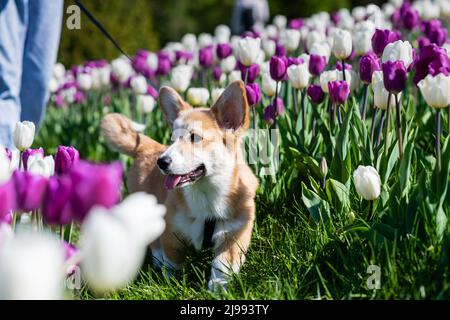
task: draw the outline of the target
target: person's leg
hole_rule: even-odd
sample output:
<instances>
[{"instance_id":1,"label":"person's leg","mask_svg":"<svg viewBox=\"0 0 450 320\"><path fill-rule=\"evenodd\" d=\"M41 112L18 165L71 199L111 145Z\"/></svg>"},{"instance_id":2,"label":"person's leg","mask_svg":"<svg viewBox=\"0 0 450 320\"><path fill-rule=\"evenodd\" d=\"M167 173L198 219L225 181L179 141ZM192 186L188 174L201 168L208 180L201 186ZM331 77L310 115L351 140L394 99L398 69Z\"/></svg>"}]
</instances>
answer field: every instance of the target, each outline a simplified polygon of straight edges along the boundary
<instances>
[{"instance_id":1,"label":"person's leg","mask_svg":"<svg viewBox=\"0 0 450 320\"><path fill-rule=\"evenodd\" d=\"M34 0L29 2L29 10L30 14L23 59L23 64L22 85L20 95L22 108L21 117L22 121L32 121L38 126L42 119L49 96L48 85L51 78L53 68L56 62L59 44L63 14L63 0Z\"/></svg>"},{"instance_id":2,"label":"person's leg","mask_svg":"<svg viewBox=\"0 0 450 320\"><path fill-rule=\"evenodd\" d=\"M28 21L28 0L0 0L0 145L11 148L13 143L12 140L12 133L16 124L20 119L20 95L22 71L22 61L26 32L26 28Z\"/></svg>"}]
</instances>

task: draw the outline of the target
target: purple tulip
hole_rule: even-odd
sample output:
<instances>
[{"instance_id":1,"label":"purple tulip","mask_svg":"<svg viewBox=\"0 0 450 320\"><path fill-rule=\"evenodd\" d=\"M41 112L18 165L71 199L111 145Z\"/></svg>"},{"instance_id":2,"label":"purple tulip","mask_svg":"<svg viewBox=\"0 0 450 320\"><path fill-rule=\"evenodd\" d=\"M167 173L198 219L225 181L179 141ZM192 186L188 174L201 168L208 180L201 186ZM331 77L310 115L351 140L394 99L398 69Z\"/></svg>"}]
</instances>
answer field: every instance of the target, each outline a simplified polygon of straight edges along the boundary
<instances>
[{"instance_id":1,"label":"purple tulip","mask_svg":"<svg viewBox=\"0 0 450 320\"><path fill-rule=\"evenodd\" d=\"M426 46L432 43L430 41L427 37L422 36L417 39L419 49L421 49Z\"/></svg>"},{"instance_id":2,"label":"purple tulip","mask_svg":"<svg viewBox=\"0 0 450 320\"><path fill-rule=\"evenodd\" d=\"M79 90L74 94L74 103L75 103L79 104L84 102L86 100L86 96L84 92Z\"/></svg>"},{"instance_id":3,"label":"purple tulip","mask_svg":"<svg viewBox=\"0 0 450 320\"><path fill-rule=\"evenodd\" d=\"M261 101L261 91L259 85L256 83L250 83L246 85L246 93L248 104L251 106L253 106L257 104Z\"/></svg>"},{"instance_id":4,"label":"purple tulip","mask_svg":"<svg viewBox=\"0 0 450 320\"><path fill-rule=\"evenodd\" d=\"M293 29L298 30L306 24L302 18L293 18L295 19L291 19L288 23L288 27L289 29Z\"/></svg>"},{"instance_id":5,"label":"purple tulip","mask_svg":"<svg viewBox=\"0 0 450 320\"><path fill-rule=\"evenodd\" d=\"M72 180L73 191L71 201L72 214L75 220L82 222L90 210L95 205L97 205L109 208L116 204L120 198L120 191L123 175L123 169L121 164L117 162L108 165L98 164L94 164L84 161L79 161L70 172L70 176Z\"/></svg>"},{"instance_id":6,"label":"purple tulip","mask_svg":"<svg viewBox=\"0 0 450 320\"><path fill-rule=\"evenodd\" d=\"M13 154L12 151L10 149L5 147L5 151L7 156L10 162L12 159Z\"/></svg>"},{"instance_id":7,"label":"purple tulip","mask_svg":"<svg viewBox=\"0 0 450 320\"><path fill-rule=\"evenodd\" d=\"M348 84L346 81L331 81L329 82L328 83L328 87L331 100L335 105L339 105L344 104L348 97L350 92Z\"/></svg>"},{"instance_id":8,"label":"purple tulip","mask_svg":"<svg viewBox=\"0 0 450 320\"><path fill-rule=\"evenodd\" d=\"M428 36L428 35L432 30L443 27L442 26L442 22L438 19L432 19L430 20L421 22L421 27L420 27L422 32L426 35Z\"/></svg>"},{"instance_id":9,"label":"purple tulip","mask_svg":"<svg viewBox=\"0 0 450 320\"><path fill-rule=\"evenodd\" d=\"M226 43L220 43L222 44L218 44L216 48L216 54L219 59L224 59L228 57L232 54L233 50L230 44Z\"/></svg>"},{"instance_id":10,"label":"purple tulip","mask_svg":"<svg viewBox=\"0 0 450 320\"><path fill-rule=\"evenodd\" d=\"M193 54L190 52L188 51L179 50L175 51L175 56L177 61L178 61L182 60L186 62L192 60L193 58Z\"/></svg>"},{"instance_id":11,"label":"purple tulip","mask_svg":"<svg viewBox=\"0 0 450 320\"><path fill-rule=\"evenodd\" d=\"M392 31L387 29L383 30L379 29L376 29L374 34L371 40L373 51L373 52L379 56L381 56L387 44L394 42L400 39L400 37L398 33Z\"/></svg>"},{"instance_id":12,"label":"purple tulip","mask_svg":"<svg viewBox=\"0 0 450 320\"><path fill-rule=\"evenodd\" d=\"M448 33L447 28L443 27L438 27L440 28L431 29L427 35L431 43L434 43L438 45L439 46L441 46L446 42Z\"/></svg>"},{"instance_id":13,"label":"purple tulip","mask_svg":"<svg viewBox=\"0 0 450 320\"><path fill-rule=\"evenodd\" d=\"M405 29L411 30L415 28L419 25L420 20L418 11L412 8L409 5L405 6L405 9L401 11L401 17L403 25Z\"/></svg>"},{"instance_id":14,"label":"purple tulip","mask_svg":"<svg viewBox=\"0 0 450 320\"><path fill-rule=\"evenodd\" d=\"M390 19L394 28L399 29L401 28L402 24L402 17L400 9L396 9L391 16Z\"/></svg>"},{"instance_id":15,"label":"purple tulip","mask_svg":"<svg viewBox=\"0 0 450 320\"><path fill-rule=\"evenodd\" d=\"M278 97L275 102L275 98L272 102L264 111L264 121L269 124L273 124L277 115L282 114L284 111L284 105L283 100L279 97Z\"/></svg>"},{"instance_id":16,"label":"purple tulip","mask_svg":"<svg viewBox=\"0 0 450 320\"><path fill-rule=\"evenodd\" d=\"M219 81L220 81L220 80L222 73L221 68L218 66L217 66L213 68L213 72L212 72L214 80Z\"/></svg>"},{"instance_id":17,"label":"purple tulip","mask_svg":"<svg viewBox=\"0 0 450 320\"><path fill-rule=\"evenodd\" d=\"M397 94L405 89L406 85L407 75L407 71L403 62L404 61L388 61L382 64L383 78L384 85L387 91L394 94Z\"/></svg>"},{"instance_id":18,"label":"purple tulip","mask_svg":"<svg viewBox=\"0 0 450 320\"><path fill-rule=\"evenodd\" d=\"M171 67L171 63L170 58L168 54L162 51L159 51L157 55L158 57L158 65L157 74L160 75L167 75L170 71Z\"/></svg>"},{"instance_id":19,"label":"purple tulip","mask_svg":"<svg viewBox=\"0 0 450 320\"><path fill-rule=\"evenodd\" d=\"M42 156L43 159L44 155L44 150L43 148L39 148L37 149L29 149L25 150L22 154L22 161L24 170L28 170L28 158L31 156L38 155Z\"/></svg>"},{"instance_id":20,"label":"purple tulip","mask_svg":"<svg viewBox=\"0 0 450 320\"><path fill-rule=\"evenodd\" d=\"M252 65L248 67L247 74L247 82L250 83L251 83L255 82L260 73L260 69L258 64L252 64ZM242 76L245 77L245 73L243 73Z\"/></svg>"},{"instance_id":21,"label":"purple tulip","mask_svg":"<svg viewBox=\"0 0 450 320\"><path fill-rule=\"evenodd\" d=\"M330 15L331 20L335 26L336 26L340 23L341 19L340 13L338 12L332 12Z\"/></svg>"},{"instance_id":22,"label":"purple tulip","mask_svg":"<svg viewBox=\"0 0 450 320\"><path fill-rule=\"evenodd\" d=\"M342 71L342 62L337 62L336 65L336 69L340 71ZM352 68L353 68L351 64L344 63L345 70L352 70Z\"/></svg>"},{"instance_id":23,"label":"purple tulip","mask_svg":"<svg viewBox=\"0 0 450 320\"><path fill-rule=\"evenodd\" d=\"M286 55L286 51L285 47L281 44L282 43L276 42L275 55L279 57L282 57Z\"/></svg>"},{"instance_id":24,"label":"purple tulip","mask_svg":"<svg viewBox=\"0 0 450 320\"><path fill-rule=\"evenodd\" d=\"M159 94L158 92L153 86L149 85L148 84L147 90L147 94L151 96L156 100L158 99Z\"/></svg>"},{"instance_id":25,"label":"purple tulip","mask_svg":"<svg viewBox=\"0 0 450 320\"><path fill-rule=\"evenodd\" d=\"M79 153L74 147L70 146L59 146L57 150L57 152L55 156L55 172L60 175L68 173L74 164L76 164L79 160Z\"/></svg>"},{"instance_id":26,"label":"purple tulip","mask_svg":"<svg viewBox=\"0 0 450 320\"><path fill-rule=\"evenodd\" d=\"M213 60L213 49L212 45L199 49L199 63L203 68L207 68L211 67Z\"/></svg>"},{"instance_id":27,"label":"purple tulip","mask_svg":"<svg viewBox=\"0 0 450 320\"><path fill-rule=\"evenodd\" d=\"M301 58L292 57L288 57L287 60L287 65L288 67L292 65L299 65L304 63L304 60Z\"/></svg>"},{"instance_id":28,"label":"purple tulip","mask_svg":"<svg viewBox=\"0 0 450 320\"><path fill-rule=\"evenodd\" d=\"M317 76L321 74L325 69L327 64L326 59L326 57L313 54L310 55L309 64L309 71L312 75Z\"/></svg>"},{"instance_id":29,"label":"purple tulip","mask_svg":"<svg viewBox=\"0 0 450 320\"><path fill-rule=\"evenodd\" d=\"M310 85L307 90L307 93L311 101L316 104L321 104L324 99L325 95L320 85Z\"/></svg>"},{"instance_id":30,"label":"purple tulip","mask_svg":"<svg viewBox=\"0 0 450 320\"><path fill-rule=\"evenodd\" d=\"M26 171L14 171L13 178L16 192L17 208L23 211L28 212L40 208L46 191L47 184L47 180L43 177L38 175L34 175Z\"/></svg>"},{"instance_id":31,"label":"purple tulip","mask_svg":"<svg viewBox=\"0 0 450 320\"><path fill-rule=\"evenodd\" d=\"M0 221L3 221L10 212L11 210L15 210L16 208L16 195L15 190L14 183L12 179L9 180L9 181L2 185L0 185Z\"/></svg>"},{"instance_id":32,"label":"purple tulip","mask_svg":"<svg viewBox=\"0 0 450 320\"><path fill-rule=\"evenodd\" d=\"M415 60L414 67L415 73L413 79L413 81L416 85L429 74L435 75L439 73L445 73L450 71L450 60L445 49L440 47L435 44L431 44L421 48L418 56Z\"/></svg>"},{"instance_id":33,"label":"purple tulip","mask_svg":"<svg viewBox=\"0 0 450 320\"><path fill-rule=\"evenodd\" d=\"M68 176L64 176L62 177L52 177L48 180L46 193L44 197L42 211L45 223L60 226L66 225L73 221L70 208L70 202L72 194L72 182Z\"/></svg>"},{"instance_id":34,"label":"purple tulip","mask_svg":"<svg viewBox=\"0 0 450 320\"><path fill-rule=\"evenodd\" d=\"M65 102L63 96L60 94L58 94L54 96L55 107L56 106L58 108L63 108L61 107L65 106Z\"/></svg>"},{"instance_id":35,"label":"purple tulip","mask_svg":"<svg viewBox=\"0 0 450 320\"><path fill-rule=\"evenodd\" d=\"M12 225L13 219L13 215L11 210L10 212L6 213L7 214L3 216L2 218L0 213L0 225L3 224L5 224Z\"/></svg>"},{"instance_id":36,"label":"purple tulip","mask_svg":"<svg viewBox=\"0 0 450 320\"><path fill-rule=\"evenodd\" d=\"M287 69L287 61L286 57L273 56L270 60L270 74L273 80L277 81L281 81L285 78Z\"/></svg>"},{"instance_id":37,"label":"purple tulip","mask_svg":"<svg viewBox=\"0 0 450 320\"><path fill-rule=\"evenodd\" d=\"M369 53L360 58L360 77L363 82L367 84L371 83L372 77L373 72L381 70L380 61L378 57L373 53Z\"/></svg>"}]
</instances>

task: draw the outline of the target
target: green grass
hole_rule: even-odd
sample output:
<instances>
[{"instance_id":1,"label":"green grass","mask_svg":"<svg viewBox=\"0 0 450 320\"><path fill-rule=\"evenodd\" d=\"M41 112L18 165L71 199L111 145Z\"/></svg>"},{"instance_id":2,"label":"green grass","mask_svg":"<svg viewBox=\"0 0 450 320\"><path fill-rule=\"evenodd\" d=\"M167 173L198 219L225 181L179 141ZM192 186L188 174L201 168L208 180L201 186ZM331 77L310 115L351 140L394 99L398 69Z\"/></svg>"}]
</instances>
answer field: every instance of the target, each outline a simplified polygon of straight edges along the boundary
<instances>
[{"instance_id":1,"label":"green grass","mask_svg":"<svg viewBox=\"0 0 450 320\"><path fill-rule=\"evenodd\" d=\"M403 131L405 135L405 156L399 161L393 122L391 126L391 142L384 157L384 141L378 149L372 149L368 140L369 116L364 123L359 116L359 94L346 105L344 123L341 128L328 127L326 103L318 107L307 104L307 124L314 117L318 118L317 137L313 140L309 131L301 131L290 107L290 95L283 96L288 106L286 114L279 118L281 142L280 166L276 176L260 176L261 185L256 198L257 216L247 260L239 274L235 275L226 293L209 293L207 289L212 252L189 249L188 259L183 269L173 279L153 269L150 262L145 263L136 280L124 289L108 295L111 299L450 299L450 229L444 217L448 216L450 197L447 186L450 154L449 132L445 128L442 157L443 171L437 173L434 156L433 111L420 101L415 106L406 93L403 102ZM98 124L105 111L100 107L95 107L99 100L97 96L90 96L92 112L89 121L73 108L69 111L50 109L36 143L51 151L59 144L72 144L81 150L82 157L98 161L129 160L107 149L100 136ZM376 203L373 220L367 220L367 202L361 200L354 190L351 175L359 164L371 164L377 167L383 182L382 195ZM170 134L157 108L151 115L140 119L148 124L147 134L160 141L167 142ZM367 283L369 265L380 266L381 284L378 290L369 289ZM129 115L130 108L129 97L122 94L116 97L109 111L120 111ZM326 191L318 187L321 176L318 164L322 156L327 158L329 170ZM85 288L78 296L82 299L97 298ZM257 111L262 118L262 107Z\"/></svg>"}]
</instances>

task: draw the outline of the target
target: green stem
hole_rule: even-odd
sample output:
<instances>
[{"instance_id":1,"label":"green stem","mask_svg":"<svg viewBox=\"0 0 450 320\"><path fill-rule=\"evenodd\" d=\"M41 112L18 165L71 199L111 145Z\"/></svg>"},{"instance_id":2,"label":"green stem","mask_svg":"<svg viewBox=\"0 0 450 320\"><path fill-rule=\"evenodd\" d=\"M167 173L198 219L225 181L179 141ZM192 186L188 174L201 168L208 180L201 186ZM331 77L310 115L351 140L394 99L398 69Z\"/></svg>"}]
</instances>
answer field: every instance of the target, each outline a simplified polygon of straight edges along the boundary
<instances>
[{"instance_id":1,"label":"green stem","mask_svg":"<svg viewBox=\"0 0 450 320\"><path fill-rule=\"evenodd\" d=\"M403 139L401 125L401 112L399 100L397 94L395 94L394 97L395 97L396 111L396 124L399 152L400 159L402 158L403 154Z\"/></svg>"}]
</instances>

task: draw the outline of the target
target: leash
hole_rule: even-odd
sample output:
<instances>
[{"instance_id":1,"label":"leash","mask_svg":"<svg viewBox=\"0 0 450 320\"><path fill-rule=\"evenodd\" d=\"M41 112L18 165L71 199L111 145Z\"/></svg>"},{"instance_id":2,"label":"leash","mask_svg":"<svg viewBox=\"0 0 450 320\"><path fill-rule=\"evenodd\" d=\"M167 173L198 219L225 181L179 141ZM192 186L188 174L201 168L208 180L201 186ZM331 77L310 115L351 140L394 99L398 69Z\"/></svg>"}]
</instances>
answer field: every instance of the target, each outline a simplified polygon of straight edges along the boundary
<instances>
[{"instance_id":1,"label":"leash","mask_svg":"<svg viewBox=\"0 0 450 320\"><path fill-rule=\"evenodd\" d=\"M205 221L204 230L204 234L202 246L203 249L207 249L212 248L214 244L212 240L212 237L214 232L216 221L215 219L210 219L212 220L206 219Z\"/></svg>"},{"instance_id":2,"label":"leash","mask_svg":"<svg viewBox=\"0 0 450 320\"><path fill-rule=\"evenodd\" d=\"M105 28L91 13L81 2L80 0L74 0L76 4L86 15L103 34L110 40L119 51L131 61L132 60L130 56L123 50L119 44L109 33Z\"/></svg>"}]
</instances>

